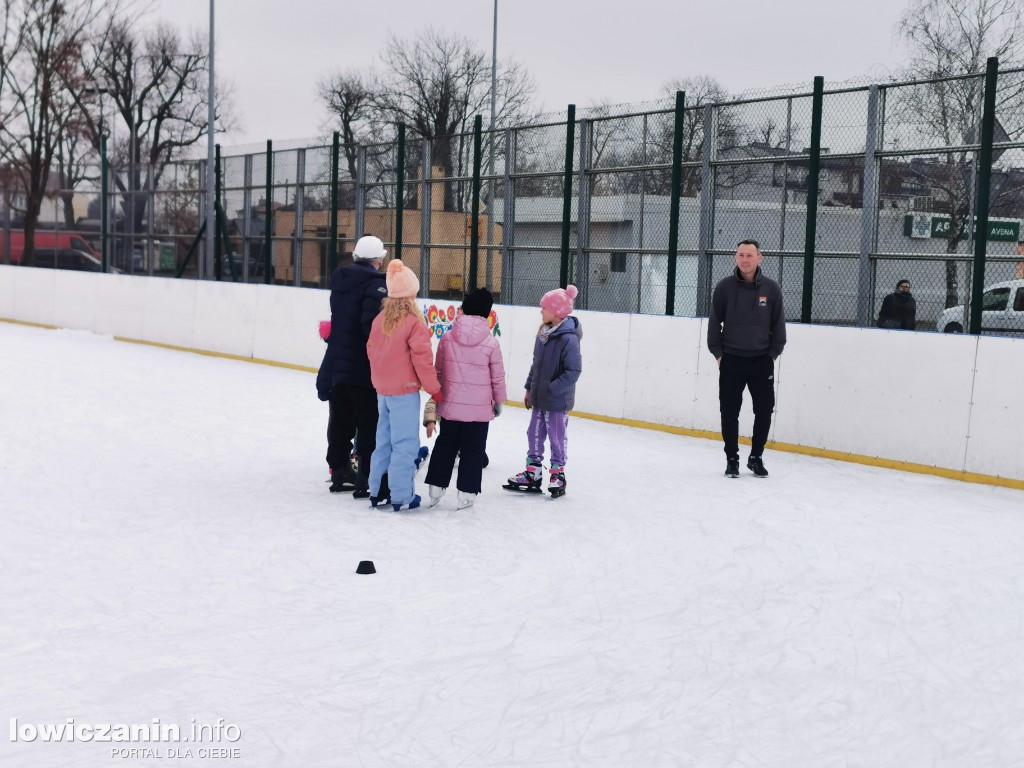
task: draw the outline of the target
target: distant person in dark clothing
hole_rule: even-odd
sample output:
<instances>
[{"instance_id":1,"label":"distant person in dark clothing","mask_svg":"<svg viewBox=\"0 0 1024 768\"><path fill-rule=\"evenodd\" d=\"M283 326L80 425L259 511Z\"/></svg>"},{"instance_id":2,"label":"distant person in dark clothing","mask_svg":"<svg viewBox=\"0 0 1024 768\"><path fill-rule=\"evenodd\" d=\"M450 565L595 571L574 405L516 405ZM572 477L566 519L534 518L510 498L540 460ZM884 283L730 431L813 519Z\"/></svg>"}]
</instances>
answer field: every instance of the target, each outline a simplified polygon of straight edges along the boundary
<instances>
[{"instance_id":1,"label":"distant person in dark clothing","mask_svg":"<svg viewBox=\"0 0 1024 768\"><path fill-rule=\"evenodd\" d=\"M895 292L886 296L882 304L878 319L877 326L881 328L915 330L916 326L916 301L910 292L911 286L909 280L901 279L897 284Z\"/></svg>"},{"instance_id":2,"label":"distant person in dark clothing","mask_svg":"<svg viewBox=\"0 0 1024 768\"><path fill-rule=\"evenodd\" d=\"M353 264L338 267L331 277L331 322L327 349L317 376L317 389L319 398L330 402L327 460L332 472L331 492L352 491L359 498L366 497L371 456L375 448L378 413L376 392L372 386L366 346L373 320L380 311L382 301L387 295L385 276L379 269L387 253L381 240L374 236L364 236L355 244ZM358 471L353 471L350 459L353 438L358 434L356 445Z\"/></svg>"},{"instance_id":3,"label":"distant person in dark clothing","mask_svg":"<svg viewBox=\"0 0 1024 768\"><path fill-rule=\"evenodd\" d=\"M755 418L747 467L760 479L769 476L763 464L762 455L769 434L774 404L774 362L783 351L786 341L785 317L781 289L778 283L763 275L760 265L762 255L755 240L743 240L737 247L734 273L718 283L713 293L706 344L720 365L719 392L723 441L727 458L726 477L739 477L738 423L744 388L750 390Z\"/></svg>"}]
</instances>

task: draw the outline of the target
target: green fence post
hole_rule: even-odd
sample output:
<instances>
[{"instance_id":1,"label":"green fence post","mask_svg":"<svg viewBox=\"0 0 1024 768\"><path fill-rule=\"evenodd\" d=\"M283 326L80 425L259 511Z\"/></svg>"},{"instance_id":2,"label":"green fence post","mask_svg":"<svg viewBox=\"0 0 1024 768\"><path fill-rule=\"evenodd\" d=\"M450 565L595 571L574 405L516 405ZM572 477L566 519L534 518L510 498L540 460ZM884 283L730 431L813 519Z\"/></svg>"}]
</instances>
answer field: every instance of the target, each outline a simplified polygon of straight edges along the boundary
<instances>
[{"instance_id":1,"label":"green fence post","mask_svg":"<svg viewBox=\"0 0 1024 768\"><path fill-rule=\"evenodd\" d=\"M102 272L109 272L108 237L109 206L108 193L108 178L109 172L106 137L104 134L101 138L101 243Z\"/></svg>"},{"instance_id":2,"label":"green fence post","mask_svg":"<svg viewBox=\"0 0 1024 768\"><path fill-rule=\"evenodd\" d=\"M666 309L666 315L674 315L677 272L678 239L682 154L682 138L684 119L685 91L676 91L676 98L674 120L673 146L669 222L668 253L668 271Z\"/></svg>"},{"instance_id":3,"label":"green fence post","mask_svg":"<svg viewBox=\"0 0 1024 768\"><path fill-rule=\"evenodd\" d=\"M821 132L823 97L823 77L817 76L814 80L812 104L811 141L807 186L805 245L801 322L810 324L812 313L812 299L816 242L817 204L819 180Z\"/></svg>"},{"instance_id":4,"label":"green fence post","mask_svg":"<svg viewBox=\"0 0 1024 768\"><path fill-rule=\"evenodd\" d=\"M575 105L569 104L567 113L566 144L564 177L560 267L560 286L564 289L569 284L569 247L571 220L572 178L573 168L575 117Z\"/></svg>"},{"instance_id":5,"label":"green fence post","mask_svg":"<svg viewBox=\"0 0 1024 768\"><path fill-rule=\"evenodd\" d=\"M969 333L977 335L981 334L982 306L982 297L984 288L990 199L991 173L993 151L996 91L998 71L998 57L990 57L987 61L978 167L974 233L974 252L969 327Z\"/></svg>"},{"instance_id":6,"label":"green fence post","mask_svg":"<svg viewBox=\"0 0 1024 768\"><path fill-rule=\"evenodd\" d=\"M238 282L238 275L236 269L233 251L228 233L227 217L219 202L215 207L215 213L217 220L217 229L218 243L222 240L230 275L233 282Z\"/></svg>"},{"instance_id":7,"label":"green fence post","mask_svg":"<svg viewBox=\"0 0 1024 768\"><path fill-rule=\"evenodd\" d=\"M270 284L273 266L272 261L272 216L273 156L272 141L268 139L266 147L265 208L264 243L264 284Z\"/></svg>"},{"instance_id":8,"label":"green fence post","mask_svg":"<svg viewBox=\"0 0 1024 768\"><path fill-rule=\"evenodd\" d=\"M402 259L403 221L403 211L405 168L405 137L406 129L404 124L398 124L398 158L396 200L395 243L395 258Z\"/></svg>"},{"instance_id":9,"label":"green fence post","mask_svg":"<svg viewBox=\"0 0 1024 768\"><path fill-rule=\"evenodd\" d=\"M215 192L214 211L221 207L221 148L218 143L215 148ZM222 278L222 245L220 240L217 236L217 231L215 228L214 235L215 280L220 281ZM216 226L216 222L207 222L207 225L212 227Z\"/></svg>"},{"instance_id":10,"label":"green fence post","mask_svg":"<svg viewBox=\"0 0 1024 768\"><path fill-rule=\"evenodd\" d=\"M480 182L482 154L482 117L478 114L474 120L473 149L473 160L471 226L469 277L467 290L473 290L477 287L478 279L479 233L479 207L481 180Z\"/></svg>"},{"instance_id":11,"label":"green fence post","mask_svg":"<svg viewBox=\"0 0 1024 768\"><path fill-rule=\"evenodd\" d=\"M339 181L340 138L339 132L335 131L333 135L331 163L331 197L329 223L328 268L328 284L330 278L337 266L338 256L338 239L337 235L338 225Z\"/></svg>"}]
</instances>

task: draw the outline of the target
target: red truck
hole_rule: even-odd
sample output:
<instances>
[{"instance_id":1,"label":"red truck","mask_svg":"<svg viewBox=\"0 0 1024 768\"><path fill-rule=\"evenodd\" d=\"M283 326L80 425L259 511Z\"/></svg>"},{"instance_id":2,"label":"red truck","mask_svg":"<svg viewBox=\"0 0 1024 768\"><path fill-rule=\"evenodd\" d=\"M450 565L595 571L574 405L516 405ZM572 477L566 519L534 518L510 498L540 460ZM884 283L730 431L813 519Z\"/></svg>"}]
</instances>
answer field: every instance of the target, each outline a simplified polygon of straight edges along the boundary
<instances>
[{"instance_id":1,"label":"red truck","mask_svg":"<svg viewBox=\"0 0 1024 768\"><path fill-rule=\"evenodd\" d=\"M58 232L42 230L36 230L35 235L35 248L40 249L56 249L81 251L101 260L101 254L97 252L83 235L72 232ZM9 263L16 265L21 264L24 250L25 234L23 230L10 230L10 256ZM0 264L9 262L5 257L3 231L0 229Z\"/></svg>"}]
</instances>

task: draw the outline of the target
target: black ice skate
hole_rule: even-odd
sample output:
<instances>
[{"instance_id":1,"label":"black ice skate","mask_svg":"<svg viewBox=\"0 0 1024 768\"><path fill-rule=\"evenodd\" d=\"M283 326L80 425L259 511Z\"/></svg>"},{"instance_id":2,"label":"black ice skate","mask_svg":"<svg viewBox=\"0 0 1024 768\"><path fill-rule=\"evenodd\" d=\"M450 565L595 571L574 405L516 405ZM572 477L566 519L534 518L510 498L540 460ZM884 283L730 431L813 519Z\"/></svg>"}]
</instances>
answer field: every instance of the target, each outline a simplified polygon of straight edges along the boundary
<instances>
[{"instance_id":1,"label":"black ice skate","mask_svg":"<svg viewBox=\"0 0 1024 768\"><path fill-rule=\"evenodd\" d=\"M329 489L331 493L337 493L356 490L357 484L357 474L348 467L343 467L331 471L331 485Z\"/></svg>"},{"instance_id":2,"label":"black ice skate","mask_svg":"<svg viewBox=\"0 0 1024 768\"><path fill-rule=\"evenodd\" d=\"M566 483L564 467L553 467L550 471L550 476L548 490L552 498L559 498L565 495L566 489Z\"/></svg>"},{"instance_id":3,"label":"black ice skate","mask_svg":"<svg viewBox=\"0 0 1024 768\"><path fill-rule=\"evenodd\" d=\"M739 478L739 462L738 458L727 458L727 466L724 475L730 478Z\"/></svg>"},{"instance_id":4,"label":"black ice skate","mask_svg":"<svg viewBox=\"0 0 1024 768\"><path fill-rule=\"evenodd\" d=\"M509 478L507 483L502 486L506 490L529 493L542 493L541 485L543 468L540 464L536 464L530 463L527 467L525 471Z\"/></svg>"}]
</instances>

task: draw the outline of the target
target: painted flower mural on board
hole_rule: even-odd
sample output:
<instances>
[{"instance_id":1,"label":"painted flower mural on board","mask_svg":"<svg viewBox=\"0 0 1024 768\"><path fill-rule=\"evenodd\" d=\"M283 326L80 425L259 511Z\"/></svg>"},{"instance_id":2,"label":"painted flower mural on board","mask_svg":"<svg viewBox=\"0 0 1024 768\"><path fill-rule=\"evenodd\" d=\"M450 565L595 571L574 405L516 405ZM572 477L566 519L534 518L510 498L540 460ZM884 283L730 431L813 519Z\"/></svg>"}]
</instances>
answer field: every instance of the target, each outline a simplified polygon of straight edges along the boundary
<instances>
[{"instance_id":1,"label":"painted flower mural on board","mask_svg":"<svg viewBox=\"0 0 1024 768\"><path fill-rule=\"evenodd\" d=\"M433 335L439 339L451 328L458 314L458 308L453 304L449 304L447 308L432 304L423 308L424 315L430 331ZM493 336L500 337L501 333L497 314L493 309L488 316L489 327Z\"/></svg>"}]
</instances>

